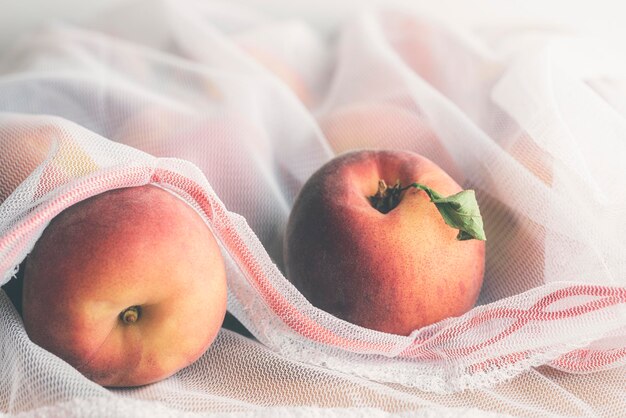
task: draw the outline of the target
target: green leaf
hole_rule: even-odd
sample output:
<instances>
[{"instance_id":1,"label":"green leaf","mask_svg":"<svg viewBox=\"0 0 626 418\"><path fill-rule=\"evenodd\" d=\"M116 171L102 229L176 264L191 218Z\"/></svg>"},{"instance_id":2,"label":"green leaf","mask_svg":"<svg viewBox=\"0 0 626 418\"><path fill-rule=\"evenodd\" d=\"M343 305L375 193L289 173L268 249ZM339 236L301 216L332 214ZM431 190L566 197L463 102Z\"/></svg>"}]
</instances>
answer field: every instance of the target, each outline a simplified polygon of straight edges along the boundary
<instances>
[{"instance_id":1,"label":"green leaf","mask_svg":"<svg viewBox=\"0 0 626 418\"><path fill-rule=\"evenodd\" d=\"M445 197L424 185L414 183L412 186L425 191L436 206L446 223L450 226L459 230L456 240L470 240L468 239L486 240L482 218L476 198L474 190L464 190L451 196Z\"/></svg>"}]
</instances>

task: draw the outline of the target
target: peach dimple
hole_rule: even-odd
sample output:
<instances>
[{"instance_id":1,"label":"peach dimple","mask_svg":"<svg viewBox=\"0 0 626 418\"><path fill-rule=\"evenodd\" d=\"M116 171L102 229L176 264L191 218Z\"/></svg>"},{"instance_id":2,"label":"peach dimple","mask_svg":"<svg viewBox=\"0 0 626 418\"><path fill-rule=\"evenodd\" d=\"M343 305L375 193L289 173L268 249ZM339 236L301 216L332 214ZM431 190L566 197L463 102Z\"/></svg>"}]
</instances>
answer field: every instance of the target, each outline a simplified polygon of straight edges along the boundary
<instances>
[{"instance_id":1,"label":"peach dimple","mask_svg":"<svg viewBox=\"0 0 626 418\"><path fill-rule=\"evenodd\" d=\"M169 376L197 359L215 338L224 317L226 308L226 292L225 269L220 250L214 237L200 216L188 205L170 193L156 186L149 185L110 191L83 201L65 210L50 223L28 257L24 270L23 318L27 334L37 344L62 358L97 383L108 386L133 386L151 383ZM124 319L124 313L137 307L137 312Z\"/></svg>"}]
</instances>

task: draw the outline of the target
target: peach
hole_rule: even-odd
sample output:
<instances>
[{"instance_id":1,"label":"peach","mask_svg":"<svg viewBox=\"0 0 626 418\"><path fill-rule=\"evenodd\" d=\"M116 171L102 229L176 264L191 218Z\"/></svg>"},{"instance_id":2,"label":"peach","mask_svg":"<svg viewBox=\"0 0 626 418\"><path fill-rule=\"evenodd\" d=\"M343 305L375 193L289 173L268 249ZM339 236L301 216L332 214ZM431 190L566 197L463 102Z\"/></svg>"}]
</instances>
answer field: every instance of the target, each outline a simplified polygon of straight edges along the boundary
<instances>
[{"instance_id":1,"label":"peach","mask_svg":"<svg viewBox=\"0 0 626 418\"><path fill-rule=\"evenodd\" d=\"M0 184L0 204L44 162L53 148L54 142L59 142L58 151L51 155L45 171L40 174L43 178L52 174L58 179L87 174L95 170L95 164L89 156L65 133L61 127L48 122L42 122L37 125L29 126L22 122L18 119L13 126L9 125L8 129L13 128L13 133L4 135L0 131L1 145L5 152L0 153L0 173L2 177ZM38 192L45 192L40 185Z\"/></svg>"},{"instance_id":2,"label":"peach","mask_svg":"<svg viewBox=\"0 0 626 418\"><path fill-rule=\"evenodd\" d=\"M488 208L490 218L495 220L485 227L491 239L487 246L490 256L486 261L486 270L495 278L516 277L516 280L488 280L481 293L481 302L488 303L523 292L544 284L546 280L546 239L550 231L547 227L536 220L536 215L532 217L527 208L512 207L498 198L498 194L492 193L498 188L493 188L490 192L486 190L481 195L486 208ZM522 173L522 167L526 170L524 174L544 184L548 189L552 188L554 180L553 166L555 162L550 154L539 146L528 132L520 132L503 142L503 147L520 165L516 173ZM539 183L535 188L542 188Z\"/></svg>"},{"instance_id":3,"label":"peach","mask_svg":"<svg viewBox=\"0 0 626 418\"><path fill-rule=\"evenodd\" d=\"M90 379L104 386L134 386L148 384L165 378L198 359L209 347L221 326L226 310L226 286L224 262L218 244L204 221L190 205L158 186L148 185L109 191L78 203L63 211L52 220L25 261L22 308L25 329L32 341L66 361Z\"/></svg>"},{"instance_id":4,"label":"peach","mask_svg":"<svg viewBox=\"0 0 626 418\"><path fill-rule=\"evenodd\" d=\"M297 197L288 220L284 251L286 276L313 305L342 319L364 327L395 334L408 335L414 330L447 318L461 315L473 307L481 290L485 261L485 245L482 239L457 239L460 235L443 218L441 213L424 190L411 187L401 190L398 186L387 190L396 191L393 204L384 210L380 206L379 180L407 187L416 182L445 196L461 193L461 187L435 163L415 153L404 151L380 151L362 150L341 155L321 167L305 184Z\"/></svg>"},{"instance_id":5,"label":"peach","mask_svg":"<svg viewBox=\"0 0 626 418\"><path fill-rule=\"evenodd\" d=\"M275 76L291 90L301 101L306 106L310 106L312 102L312 95L308 87L302 77L286 62L270 51L262 48L249 45L242 44L241 47L247 54Z\"/></svg>"}]
</instances>

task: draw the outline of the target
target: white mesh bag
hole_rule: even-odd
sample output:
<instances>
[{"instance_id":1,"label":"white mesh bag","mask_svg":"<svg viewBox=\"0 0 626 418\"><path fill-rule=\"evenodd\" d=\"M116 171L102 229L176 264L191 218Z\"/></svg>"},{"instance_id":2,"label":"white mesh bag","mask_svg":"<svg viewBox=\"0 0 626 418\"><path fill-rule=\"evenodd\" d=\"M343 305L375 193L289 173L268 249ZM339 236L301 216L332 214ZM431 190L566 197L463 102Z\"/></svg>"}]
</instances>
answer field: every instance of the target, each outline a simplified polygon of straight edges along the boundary
<instances>
[{"instance_id":1,"label":"white mesh bag","mask_svg":"<svg viewBox=\"0 0 626 418\"><path fill-rule=\"evenodd\" d=\"M621 416L626 408L626 248L623 242L626 214L626 61L605 43L570 32L453 27L444 20L396 7L357 12L328 31L299 19L278 19L232 3L184 1L130 2L83 28L57 24L40 29L16 44L0 62L0 285L9 282L49 222L64 209L89 197L117 188L156 184L182 198L201 215L218 240L227 265L228 310L254 335L250 338L225 329L199 361L160 383L138 388L106 389L88 380L63 361L32 343L7 295L0 293L0 411L21 416L194 416L205 415L384 416L391 414L411 416ZM402 336L373 331L340 320L312 306L283 276L282 239L289 211L307 177L336 154L355 148L407 149L434 160L464 187L476 190L488 237L485 280L477 306L463 316L447 319Z\"/></svg>"}]
</instances>

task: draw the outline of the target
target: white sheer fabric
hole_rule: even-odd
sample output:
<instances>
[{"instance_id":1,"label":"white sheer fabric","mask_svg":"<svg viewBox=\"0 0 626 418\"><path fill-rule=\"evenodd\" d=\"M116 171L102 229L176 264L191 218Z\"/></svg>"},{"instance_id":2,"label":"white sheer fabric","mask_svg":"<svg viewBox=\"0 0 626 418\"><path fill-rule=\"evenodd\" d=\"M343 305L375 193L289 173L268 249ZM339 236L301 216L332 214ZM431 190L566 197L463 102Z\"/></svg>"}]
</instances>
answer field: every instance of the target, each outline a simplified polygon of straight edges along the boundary
<instances>
[{"instance_id":1,"label":"white sheer fabric","mask_svg":"<svg viewBox=\"0 0 626 418\"><path fill-rule=\"evenodd\" d=\"M18 42L0 63L0 285L9 281L49 221L63 209L90 196L115 188L155 183L181 196L204 217L221 244L228 268L229 310L254 334L254 341L224 329L203 358L165 381L139 389L107 390L89 381L64 362L30 342L10 301L0 292L0 411L28 416L203 415L385 416L394 413L410 416L485 416L488 412L518 416L619 416L626 408L626 249L623 241L626 212L626 59L602 42L570 32L498 27L465 28L402 8L382 8L353 14L330 31L296 19L272 19L248 8L227 3L188 1L132 2L84 27L51 25ZM282 237L289 210L300 187L317 168L338 153L355 148L409 149L434 160L466 188L475 188L488 235L486 275L478 306L462 317L452 318L403 336L374 332L342 321L311 306L282 275Z\"/></svg>"}]
</instances>

